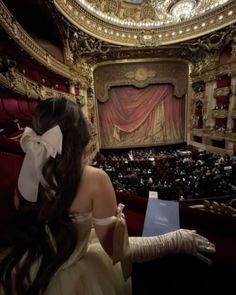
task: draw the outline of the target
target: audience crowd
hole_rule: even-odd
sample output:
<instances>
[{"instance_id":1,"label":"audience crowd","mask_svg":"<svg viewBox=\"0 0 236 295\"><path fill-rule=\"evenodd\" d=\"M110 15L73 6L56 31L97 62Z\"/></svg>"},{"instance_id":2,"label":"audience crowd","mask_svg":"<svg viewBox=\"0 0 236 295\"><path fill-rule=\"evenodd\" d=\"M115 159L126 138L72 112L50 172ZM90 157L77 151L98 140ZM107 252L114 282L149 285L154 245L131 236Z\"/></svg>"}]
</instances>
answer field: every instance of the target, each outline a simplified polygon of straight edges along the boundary
<instances>
[{"instance_id":1,"label":"audience crowd","mask_svg":"<svg viewBox=\"0 0 236 295\"><path fill-rule=\"evenodd\" d=\"M158 198L172 200L185 199L204 198L231 195L236 194L236 157L227 155L223 156L204 151L174 150L153 152L153 150L131 150L127 153L117 154L113 152L105 156L99 152L93 161L93 165L106 171L109 175L116 191L121 192L125 192L141 196L148 196L150 191L158 191Z\"/></svg>"}]
</instances>

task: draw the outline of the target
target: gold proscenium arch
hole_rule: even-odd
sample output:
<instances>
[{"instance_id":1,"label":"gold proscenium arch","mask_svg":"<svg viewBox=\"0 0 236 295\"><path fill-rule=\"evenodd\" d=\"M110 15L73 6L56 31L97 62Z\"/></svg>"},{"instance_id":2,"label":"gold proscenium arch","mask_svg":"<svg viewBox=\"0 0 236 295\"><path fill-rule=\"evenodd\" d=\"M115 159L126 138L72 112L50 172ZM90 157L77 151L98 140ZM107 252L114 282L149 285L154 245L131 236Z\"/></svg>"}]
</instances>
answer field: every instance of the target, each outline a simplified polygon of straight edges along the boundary
<instances>
[{"instance_id":1,"label":"gold proscenium arch","mask_svg":"<svg viewBox=\"0 0 236 295\"><path fill-rule=\"evenodd\" d=\"M174 94L178 97L183 97L187 93L188 87L188 75L189 69L188 65L185 61L177 60L152 59L148 60L137 60L134 62L128 61L124 62L124 61L106 63L102 63L96 66L94 70L94 84L95 98L101 102L106 102L109 98L109 89L114 86L119 86L132 85L136 87L142 88L152 84L171 83L174 87Z\"/></svg>"}]
</instances>

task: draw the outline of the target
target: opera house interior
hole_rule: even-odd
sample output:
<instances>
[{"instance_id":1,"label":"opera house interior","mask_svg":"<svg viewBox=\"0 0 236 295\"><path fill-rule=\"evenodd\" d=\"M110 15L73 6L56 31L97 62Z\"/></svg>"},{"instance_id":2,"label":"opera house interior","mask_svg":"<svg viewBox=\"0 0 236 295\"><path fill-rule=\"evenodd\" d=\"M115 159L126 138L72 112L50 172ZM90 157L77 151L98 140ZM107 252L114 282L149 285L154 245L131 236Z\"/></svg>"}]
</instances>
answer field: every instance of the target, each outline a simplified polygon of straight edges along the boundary
<instances>
[{"instance_id":1,"label":"opera house interior","mask_svg":"<svg viewBox=\"0 0 236 295\"><path fill-rule=\"evenodd\" d=\"M31 125L32 116L39 101L54 97L63 97L79 104L88 121L91 138L85 152L86 162L107 172L115 189L117 201L123 203L129 234L141 237L150 191L158 191L158 198L179 202L180 227L195 229L215 243L217 250L210 267L182 255L173 255L146 263L133 264L133 295L166 293L175 294L214 294L219 291L229 295L232 287L235 291L236 265L236 1L232 0L40 0L0 0L0 205L0 234L5 228L4 224L14 206L13 197L24 154L19 142L25 127Z\"/></svg>"}]
</instances>

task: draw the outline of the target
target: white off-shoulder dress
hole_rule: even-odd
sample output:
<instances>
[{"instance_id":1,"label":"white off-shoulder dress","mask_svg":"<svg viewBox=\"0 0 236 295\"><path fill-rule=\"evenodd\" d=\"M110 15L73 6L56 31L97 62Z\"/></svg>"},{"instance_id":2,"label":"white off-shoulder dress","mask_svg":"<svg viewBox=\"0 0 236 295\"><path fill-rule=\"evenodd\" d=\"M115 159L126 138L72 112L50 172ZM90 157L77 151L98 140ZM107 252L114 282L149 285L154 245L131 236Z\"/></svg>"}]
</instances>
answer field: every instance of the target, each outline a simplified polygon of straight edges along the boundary
<instances>
[{"instance_id":1,"label":"white off-shoulder dress","mask_svg":"<svg viewBox=\"0 0 236 295\"><path fill-rule=\"evenodd\" d=\"M92 213L72 215L71 217L76 222L78 230L78 244L76 249L69 259L59 269L52 278L44 295L129 295L132 293L131 289L131 263L125 259L124 254L128 246L128 240L127 229L123 213L122 214L123 205L119 204L117 208L117 215L102 219L97 219L92 216ZM96 236L93 225L109 225L115 223L113 251L113 257L111 258L106 254Z\"/></svg>"}]
</instances>

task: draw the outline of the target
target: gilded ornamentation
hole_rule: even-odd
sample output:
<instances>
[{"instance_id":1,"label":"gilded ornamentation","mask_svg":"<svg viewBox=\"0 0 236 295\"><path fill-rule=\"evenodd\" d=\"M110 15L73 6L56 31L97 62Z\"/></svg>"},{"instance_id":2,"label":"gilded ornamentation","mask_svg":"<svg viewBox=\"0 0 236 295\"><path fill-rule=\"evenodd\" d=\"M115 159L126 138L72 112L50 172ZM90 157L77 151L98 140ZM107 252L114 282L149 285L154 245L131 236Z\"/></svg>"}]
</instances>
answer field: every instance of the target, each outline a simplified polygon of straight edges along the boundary
<instances>
[{"instance_id":1,"label":"gilded ornamentation","mask_svg":"<svg viewBox=\"0 0 236 295\"><path fill-rule=\"evenodd\" d=\"M92 137L96 136L97 134L97 125L93 123L89 122L88 127L89 125L89 131Z\"/></svg>"},{"instance_id":2,"label":"gilded ornamentation","mask_svg":"<svg viewBox=\"0 0 236 295\"><path fill-rule=\"evenodd\" d=\"M232 132L232 130L234 126L234 121L232 117L229 118L228 116L227 125L227 130L228 132Z\"/></svg>"},{"instance_id":3,"label":"gilded ornamentation","mask_svg":"<svg viewBox=\"0 0 236 295\"><path fill-rule=\"evenodd\" d=\"M93 108L95 104L95 100L94 95L92 96L88 96L87 99L87 107L91 109Z\"/></svg>"},{"instance_id":4,"label":"gilded ornamentation","mask_svg":"<svg viewBox=\"0 0 236 295\"><path fill-rule=\"evenodd\" d=\"M226 75L230 73L231 69L231 65L229 64L223 64L222 66L218 68L218 73L221 77L221 75Z\"/></svg>"},{"instance_id":5,"label":"gilded ornamentation","mask_svg":"<svg viewBox=\"0 0 236 295\"><path fill-rule=\"evenodd\" d=\"M209 35L209 36L201 38L199 38L189 42L185 42L185 43L192 52L196 52L201 50L205 51L209 53L218 52L224 43L225 37L229 34L228 30L222 30L220 31L214 32ZM233 26L233 27L235 31L235 26Z\"/></svg>"},{"instance_id":6,"label":"gilded ornamentation","mask_svg":"<svg viewBox=\"0 0 236 295\"><path fill-rule=\"evenodd\" d=\"M216 109L218 110L213 110L213 117L216 118L227 118L228 112L228 110L224 109L220 110L222 109Z\"/></svg>"},{"instance_id":7,"label":"gilded ornamentation","mask_svg":"<svg viewBox=\"0 0 236 295\"><path fill-rule=\"evenodd\" d=\"M156 14L154 10L150 5L150 3L145 3L145 1L144 1L141 7L139 15L140 15L139 18L140 21L150 20L155 19L159 21L160 20L158 16ZM135 18L135 13L133 14L134 16Z\"/></svg>"},{"instance_id":8,"label":"gilded ornamentation","mask_svg":"<svg viewBox=\"0 0 236 295\"><path fill-rule=\"evenodd\" d=\"M215 54L209 53L207 53L205 57L200 61L194 64L193 65L193 74L198 75L202 74L202 73L207 71L209 72L212 68L213 70L217 67L218 63L218 54L214 53Z\"/></svg>"},{"instance_id":9,"label":"gilded ornamentation","mask_svg":"<svg viewBox=\"0 0 236 295\"><path fill-rule=\"evenodd\" d=\"M78 63L74 66L76 69L77 75L76 80L79 81L79 85L84 89L86 89L90 83L92 78L92 65L87 62L86 61L85 59L81 59L79 63ZM74 83L76 82L75 80Z\"/></svg>"},{"instance_id":10,"label":"gilded ornamentation","mask_svg":"<svg viewBox=\"0 0 236 295\"><path fill-rule=\"evenodd\" d=\"M0 2L0 24L2 28L8 33L10 37L16 41L22 49L23 49L31 56L36 60L43 65L56 73L60 74L61 76L69 78L76 75L73 70L72 72L70 68L63 63L62 63L53 57L48 55L47 51L40 47L20 25L13 17L10 13L5 6L1 0Z\"/></svg>"},{"instance_id":11,"label":"gilded ornamentation","mask_svg":"<svg viewBox=\"0 0 236 295\"><path fill-rule=\"evenodd\" d=\"M233 76L236 75L236 61L234 62L233 60L233 62L225 64L219 65L221 64L217 64L213 70L212 68L210 69L205 67L203 62L201 62L196 65L195 66L191 74L191 79L192 77L193 82L198 82L196 81L203 80L204 82L208 82L216 80L218 76L225 75L229 75Z\"/></svg>"},{"instance_id":12,"label":"gilded ornamentation","mask_svg":"<svg viewBox=\"0 0 236 295\"><path fill-rule=\"evenodd\" d=\"M211 133L212 129L212 128L208 129L203 129L203 136L208 136L209 137Z\"/></svg>"},{"instance_id":13,"label":"gilded ornamentation","mask_svg":"<svg viewBox=\"0 0 236 295\"><path fill-rule=\"evenodd\" d=\"M210 138L216 140L224 140L225 138L225 131L213 130L212 130L210 134Z\"/></svg>"},{"instance_id":14,"label":"gilded ornamentation","mask_svg":"<svg viewBox=\"0 0 236 295\"><path fill-rule=\"evenodd\" d=\"M109 88L113 86L129 85L133 85L137 87L145 87L150 84L163 83L171 83L174 87L174 92L177 97L181 97L185 95L187 91L187 85L188 67L186 63L175 61L170 62L166 61L155 61L153 58L152 62L139 61L139 63L135 62L130 62L110 63L105 65L101 65L97 67L94 71L94 88L96 99L102 102L104 102L109 99L108 92Z\"/></svg>"},{"instance_id":15,"label":"gilded ornamentation","mask_svg":"<svg viewBox=\"0 0 236 295\"><path fill-rule=\"evenodd\" d=\"M225 137L225 139L233 142L236 142L236 133L234 132L235 133L231 132L226 132Z\"/></svg>"},{"instance_id":16,"label":"gilded ornamentation","mask_svg":"<svg viewBox=\"0 0 236 295\"><path fill-rule=\"evenodd\" d=\"M224 87L220 88L215 88L214 91L214 97L221 96L228 96L230 93L230 87Z\"/></svg>"},{"instance_id":17,"label":"gilded ornamentation","mask_svg":"<svg viewBox=\"0 0 236 295\"><path fill-rule=\"evenodd\" d=\"M204 99L205 92L201 91L202 92L193 92L192 96L192 100L196 101L200 100L201 101L205 100Z\"/></svg>"},{"instance_id":18,"label":"gilded ornamentation","mask_svg":"<svg viewBox=\"0 0 236 295\"><path fill-rule=\"evenodd\" d=\"M111 0L107 1L103 0L97 1L91 0L87 0L87 4L88 3L93 6L96 11L101 11L101 12L113 17L117 17L122 20L124 20L128 19L131 21L136 21L134 22L149 20L154 20L156 17L154 9L151 7L150 3L144 1L141 5L129 5L123 1L117 0Z\"/></svg>"},{"instance_id":19,"label":"gilded ornamentation","mask_svg":"<svg viewBox=\"0 0 236 295\"><path fill-rule=\"evenodd\" d=\"M225 140L227 139L226 136L228 137L231 135L228 136L228 134L231 134L225 131L221 131L212 129L202 129L202 136L215 140ZM195 134L195 129L194 131L194 136Z\"/></svg>"},{"instance_id":20,"label":"gilded ornamentation","mask_svg":"<svg viewBox=\"0 0 236 295\"><path fill-rule=\"evenodd\" d=\"M219 62L218 59L219 59L218 52L216 53L208 53L204 59L203 62L204 65L204 69L214 69L218 63Z\"/></svg>"},{"instance_id":21,"label":"gilded ornamentation","mask_svg":"<svg viewBox=\"0 0 236 295\"><path fill-rule=\"evenodd\" d=\"M89 12L89 4L101 19L105 19L105 15L114 17L120 20L126 19L129 15L129 20L135 22L141 21L143 20L147 22L155 22L158 28L161 24L167 25L170 23L176 23L177 21L171 14L171 10L177 1L175 0L159 0L160 5L156 5L155 10L153 5L154 0L146 1L142 1L137 5L131 5L122 0L98 0L89 0L85 1L83 0L84 5ZM220 4L220 1L202 0L198 2L197 0L198 4L194 11L193 15L196 17L201 15L211 10L211 5L215 3L214 8ZM77 0L77 4L78 3L82 2L81 0ZM227 2L228 0L224 1Z\"/></svg>"},{"instance_id":22,"label":"gilded ornamentation","mask_svg":"<svg viewBox=\"0 0 236 295\"><path fill-rule=\"evenodd\" d=\"M26 96L30 98L41 99L45 99L51 97L64 97L68 99L69 100L76 101L77 97L74 95L67 93L58 91L51 88L45 87L45 86L32 81L32 80L27 79L24 75L20 74L19 72L12 68L6 75L7 76L0 75L0 84L1 84L19 94ZM83 102L80 103L83 104Z\"/></svg>"},{"instance_id":23,"label":"gilded ornamentation","mask_svg":"<svg viewBox=\"0 0 236 295\"><path fill-rule=\"evenodd\" d=\"M192 135L202 137L203 135L203 130L201 129L192 129L191 131Z\"/></svg>"},{"instance_id":24,"label":"gilded ornamentation","mask_svg":"<svg viewBox=\"0 0 236 295\"><path fill-rule=\"evenodd\" d=\"M236 3L231 1L212 10L188 20L178 23L171 27L169 20L165 16L161 21L156 15L150 1L144 1L139 5L129 5L121 0L104 1L86 0L52 0L57 10L67 19L77 27L97 38L111 43L129 46L137 46L137 39L142 30L154 30L158 32L159 42L156 38L152 43L148 42L147 47L151 44L163 44L167 45L192 39L196 37L216 30L235 22L235 13ZM199 1L199 6L204 7L203 1ZM204 0L208 2L208 8L211 0ZM212 39L211 42L216 41Z\"/></svg>"},{"instance_id":25,"label":"gilded ornamentation","mask_svg":"<svg viewBox=\"0 0 236 295\"><path fill-rule=\"evenodd\" d=\"M109 50L109 48L104 48L103 43L101 40L96 39L93 37L89 36L85 33L81 31L75 31L69 39L69 43L70 49L73 55L75 63L80 61L80 57L85 55L86 54L91 54L95 52L106 54Z\"/></svg>"},{"instance_id":26,"label":"gilded ornamentation","mask_svg":"<svg viewBox=\"0 0 236 295\"><path fill-rule=\"evenodd\" d=\"M233 109L232 112L232 118L236 119L236 109Z\"/></svg>"},{"instance_id":27,"label":"gilded ornamentation","mask_svg":"<svg viewBox=\"0 0 236 295\"><path fill-rule=\"evenodd\" d=\"M216 32L211 33L210 35L204 36L200 38L189 41L184 42L183 45L187 46L190 51L197 55L197 61L193 64L193 68L192 75L199 75L206 72L209 72L210 69L224 72L226 65L219 65L218 60L218 54L223 47L227 44L235 37L236 33L236 25L234 24L228 27Z\"/></svg>"},{"instance_id":28,"label":"gilded ornamentation","mask_svg":"<svg viewBox=\"0 0 236 295\"><path fill-rule=\"evenodd\" d=\"M143 30L138 34L137 43L138 43L137 46L148 47L157 46L161 44L160 38L158 36L157 32L154 30Z\"/></svg>"},{"instance_id":29,"label":"gilded ornamentation","mask_svg":"<svg viewBox=\"0 0 236 295\"><path fill-rule=\"evenodd\" d=\"M2 27L11 32L11 36L16 39L20 46L23 48L38 61L57 73L68 78L74 77L78 76L74 67L67 67L50 56L50 58L48 57L43 49L38 46L30 36L26 34L22 28L12 17L3 4L0 9ZM96 21L93 17L93 23L88 20L88 27L92 30L101 30L100 33L102 33L107 37L111 37L110 42L114 38L117 45L121 39L125 42L130 38L131 38L134 45L143 46L148 46L148 47L157 45L161 43L164 44L162 41L165 35L161 30L153 30L157 33L152 33L152 29L141 28L138 30L128 30L121 32L116 28L104 28L98 24L96 24ZM85 51L81 54L86 54L87 57L92 55L104 60L105 59L110 56L112 59L112 55L108 49L109 45L111 48L115 45L111 45L102 44L102 51L98 52L101 44L95 42L95 46L93 40L88 42L88 46L84 44ZM74 12L78 11L78 18L80 18L82 23L87 24L86 18L88 17L87 13L82 15L82 10L78 9L79 5L74 6L73 2L61 0L55 1L51 1L55 3L51 7L55 9L55 13L58 12L54 7L59 8L58 5L62 5L68 13ZM168 49L168 53L171 57L176 55L187 58L188 55L185 43L183 43L182 47L177 47L174 49ZM66 59L72 65L74 60L74 55L70 49L68 51L66 47L65 54ZM214 41L215 35L209 38L210 41L204 40L203 47L207 47L209 42L215 46L218 43ZM130 51L122 52L116 52L117 56L130 57ZM110 1L96 1L100 7L105 7L105 5L109 5ZM230 37L233 37L235 29L234 24L226 31L231 32ZM176 34L172 35L170 31L169 34L170 38L166 35L166 39L174 41ZM141 13L147 12L145 0L142 7ZM193 38L192 31L188 33L189 37ZM229 36L225 36L225 39L228 43ZM151 36L150 40L143 37L146 36ZM72 19L70 16L70 21L77 15L75 12ZM181 29L178 31L186 31L187 27L183 30ZM75 7L75 10L69 8L69 4L72 8ZM232 4L231 4L229 9L233 9ZM93 36L96 36L95 31L93 31ZM122 5L122 11L126 11ZM153 56L151 50L149 56ZM84 38L88 40L88 35ZM90 53L86 53L87 48ZM194 58L197 56L195 51ZM94 4L95 0L90 2ZM156 49L157 53L161 51ZM114 1L114 3L118 3L118 1ZM138 38L134 38L135 34ZM69 37L67 41L71 41ZM202 42L198 41L199 45ZM195 46L190 46L191 49ZM166 51L163 48L163 53ZM138 51L134 52L135 55ZM144 32L141 35L140 32Z\"/></svg>"},{"instance_id":30,"label":"gilded ornamentation","mask_svg":"<svg viewBox=\"0 0 236 295\"><path fill-rule=\"evenodd\" d=\"M132 80L132 79L138 82L143 82L147 80L147 79L154 78L156 76L156 72L153 70L147 70L146 68L142 67L135 69L135 71L131 71L126 73L125 76L126 77Z\"/></svg>"},{"instance_id":31,"label":"gilded ornamentation","mask_svg":"<svg viewBox=\"0 0 236 295\"><path fill-rule=\"evenodd\" d=\"M193 63L193 68L192 75L200 75L203 70L204 66L204 63L201 61L200 61L196 63Z\"/></svg>"},{"instance_id":32,"label":"gilded ornamentation","mask_svg":"<svg viewBox=\"0 0 236 295\"><path fill-rule=\"evenodd\" d=\"M231 54L232 58L230 59L236 59L236 36L235 36L232 41L231 46Z\"/></svg>"}]
</instances>

